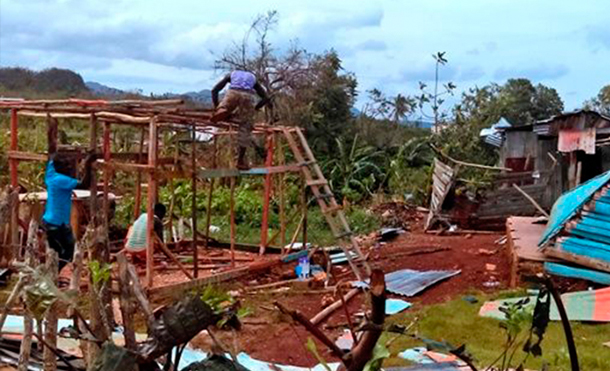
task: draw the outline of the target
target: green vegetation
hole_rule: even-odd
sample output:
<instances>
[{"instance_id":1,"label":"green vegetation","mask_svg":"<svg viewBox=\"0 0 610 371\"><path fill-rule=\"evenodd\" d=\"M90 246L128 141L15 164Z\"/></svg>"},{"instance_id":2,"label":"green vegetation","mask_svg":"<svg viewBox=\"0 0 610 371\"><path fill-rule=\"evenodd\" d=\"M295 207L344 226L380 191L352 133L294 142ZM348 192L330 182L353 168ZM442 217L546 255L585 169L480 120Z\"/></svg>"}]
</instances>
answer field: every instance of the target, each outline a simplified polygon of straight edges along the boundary
<instances>
[{"instance_id":1,"label":"green vegetation","mask_svg":"<svg viewBox=\"0 0 610 371\"><path fill-rule=\"evenodd\" d=\"M501 326L505 321L480 317L478 312L483 302L495 298L487 295L477 294L479 303L472 304L460 298L446 303L421 307L416 306L404 313L389 318L387 322L405 325L417 320L410 332L416 332L420 337L448 342L456 346L466 344L466 350L474 357L476 365L482 370L499 357L506 347L502 337L505 332ZM602 344L608 341L609 324L591 324L571 322L579 358L581 369L589 371L604 371L610 369L610 360L606 355L608 350ZM569 359L563 330L560 322L550 322L542 343L542 357L529 357L524 368L540 370L544 361L548 364L551 370L569 370ZM385 367L407 364L408 362L396 356L400 352L413 346L425 346L422 342L402 335L390 345L391 357L384 362ZM523 292L502 293L499 297L517 296ZM381 341L385 343L397 335L385 334ZM520 324L520 332L528 328L525 318ZM519 349L514 358L521 360L525 354Z\"/></svg>"}]
</instances>

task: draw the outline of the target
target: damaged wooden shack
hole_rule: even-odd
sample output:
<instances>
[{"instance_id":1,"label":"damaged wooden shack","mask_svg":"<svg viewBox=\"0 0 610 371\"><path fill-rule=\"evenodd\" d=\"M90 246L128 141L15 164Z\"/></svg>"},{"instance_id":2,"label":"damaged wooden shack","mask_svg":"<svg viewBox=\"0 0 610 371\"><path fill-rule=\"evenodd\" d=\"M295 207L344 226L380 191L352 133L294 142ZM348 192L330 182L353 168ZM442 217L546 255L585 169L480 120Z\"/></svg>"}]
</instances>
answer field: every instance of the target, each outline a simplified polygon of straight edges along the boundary
<instances>
[{"instance_id":1,"label":"damaged wooden shack","mask_svg":"<svg viewBox=\"0 0 610 371\"><path fill-rule=\"evenodd\" d=\"M504 120L481 133L486 143L498 148L499 160L496 167L485 167L466 163L440 155L435 159L431 211L428 224L430 229L439 220L465 228L503 229L506 218L510 216L544 215L561 195L580 184L610 169L610 118L595 111L579 110L562 114L524 126L512 126ZM482 191L476 194L460 193L461 185L458 171L465 166L477 166L484 170L494 172L489 183L482 187Z\"/></svg>"},{"instance_id":2,"label":"damaged wooden shack","mask_svg":"<svg viewBox=\"0 0 610 371\"><path fill-rule=\"evenodd\" d=\"M187 108L181 100L146 101L134 100L116 101L68 99L64 100L0 100L0 112L7 113L10 121L10 148L7 154L10 172L10 188L2 206L2 255L12 269L20 272L20 279L5 306L3 316L28 293L35 292L48 299L43 311L36 314L39 325L44 315L48 332L43 336L32 330L31 308L26 306L25 326L27 335L23 338L20 358L29 356L33 337L44 345L47 362L57 362L57 314L53 307L57 301L66 301L77 332L74 336L84 344L85 361L90 367L99 353L101 345L111 338L113 330L112 296L118 292L125 331L126 349L136 353L135 357L141 365L158 357L217 319L197 298L186 298L154 314L148 300L175 298L186 292L212 284L256 273L298 258L309 251L294 252L287 246L286 225L296 222L299 226L290 240L290 248L300 236L303 246L307 246L307 201L292 215L287 215L285 207L280 206L280 233L268 236L270 200L273 189L281 195L283 175L293 173L301 178L303 200L310 191L345 254L352 271L360 281L370 276L370 269L341 207L337 202L300 128L277 125L256 124L253 134L262 138L266 149L265 164L248 170L237 170L234 163L237 128L230 122L211 122L212 111ZM87 195L75 195L76 200L89 202L87 228L77 245L69 291L77 295L87 293L91 303L88 315L79 312L74 302L56 287L57 277L52 251L48 249L44 235L38 228L40 211L24 213L20 205L32 195L24 194L19 177L19 164L26 162L47 162L47 153L31 153L19 144L20 120L24 118L49 134L49 142L57 145L57 127L68 122L81 121L88 129L89 143L71 149L75 163L90 153L96 157L94 179ZM119 171L134 178L134 192L122 193L134 199L136 218L144 208L148 215L146 267L142 277L123 255L111 250L108 229L114 195L120 193L113 180ZM190 179L193 205L190 223L191 236L178 241L160 241L153 233L153 208L159 197L159 184L176 179ZM257 176L264 178L263 208L260 243L254 246L237 242L235 226L235 190L238 177ZM230 241L216 241L210 235L210 209L215 181L230 183ZM135 149L122 149L114 140L113 130L127 126L140 132L140 140ZM149 340L139 345L134 338L133 317L138 308L148 319ZM186 140L182 149L169 156L160 150L164 143L161 139L168 133L182 133ZM160 256L178 269L181 280L161 281L164 270L158 265ZM195 206L196 195L206 197L208 206L202 223ZM197 325L185 326L178 322L189 316L200 320ZM171 324L163 313L180 314ZM229 264L201 264L220 258ZM110 262L118 262L119 269L111 269ZM170 205L170 225L175 222ZM240 258L239 252L248 251L248 256ZM226 315L231 315L233 308L225 308ZM206 225L202 233L197 229L201 224ZM190 255L190 262L178 258ZM104 348L103 352L112 353L114 349ZM97 268L92 268L91 262L97 262ZM110 279L104 279L107 268ZM282 247L272 246L279 241Z\"/></svg>"}]
</instances>

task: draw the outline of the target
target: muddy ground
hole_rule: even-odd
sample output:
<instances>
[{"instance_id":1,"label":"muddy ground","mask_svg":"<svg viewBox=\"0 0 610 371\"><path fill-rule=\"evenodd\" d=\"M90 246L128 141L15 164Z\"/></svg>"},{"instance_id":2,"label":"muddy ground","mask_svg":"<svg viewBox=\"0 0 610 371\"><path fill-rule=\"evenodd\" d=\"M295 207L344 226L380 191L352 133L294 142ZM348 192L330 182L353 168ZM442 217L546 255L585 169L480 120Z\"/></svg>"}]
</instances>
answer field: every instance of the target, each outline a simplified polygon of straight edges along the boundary
<instances>
[{"instance_id":1,"label":"muddy ground","mask_svg":"<svg viewBox=\"0 0 610 371\"><path fill-rule=\"evenodd\" d=\"M371 251L370 264L387 272L407 268L419 270L460 269L461 274L439 283L412 298L401 297L394 295L388 296L406 300L414 304L413 311L419 306L447 301L476 290L488 292L507 288L509 276L509 262L506 244L501 244L502 233L443 236L424 233L421 227L421 217L410 224L410 231L382 245L377 253ZM334 293L315 289L308 289L302 285L296 285L289 288L270 288L254 294L247 294L246 286L278 281L282 271L278 269L272 273L241 283L243 302L253 310L253 314L245 319L243 329L234 337L227 333L221 335L225 343L247 353L254 358L266 361L302 366L311 366L319 363L305 347L309 334L299 325L291 324L289 319L281 317L273 307L273 301L279 301L287 307L299 310L310 318L323 309L322 302ZM340 308L322 326L329 337L334 340L344 331L347 322L345 312ZM366 308L364 295L360 294L349 302L349 313L362 312ZM209 351L210 341L206 335L201 334L191 342L195 346ZM326 359L332 359L324 346L318 343L318 348Z\"/></svg>"}]
</instances>

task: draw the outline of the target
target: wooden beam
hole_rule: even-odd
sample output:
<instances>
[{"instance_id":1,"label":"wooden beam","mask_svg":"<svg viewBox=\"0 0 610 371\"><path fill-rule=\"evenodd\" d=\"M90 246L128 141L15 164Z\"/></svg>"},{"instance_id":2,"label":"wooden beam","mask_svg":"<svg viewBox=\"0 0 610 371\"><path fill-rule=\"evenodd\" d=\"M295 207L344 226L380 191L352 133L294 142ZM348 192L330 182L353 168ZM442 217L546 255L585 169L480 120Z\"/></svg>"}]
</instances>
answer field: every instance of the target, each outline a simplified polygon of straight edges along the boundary
<instances>
[{"instance_id":1,"label":"wooden beam","mask_svg":"<svg viewBox=\"0 0 610 371\"><path fill-rule=\"evenodd\" d=\"M259 255L263 255L265 252L265 248L267 244L268 232L269 210L272 186L272 178L271 173L267 173L265 177L264 189L263 208L262 218L261 225L261 231L260 246ZM271 134L266 137L267 155L265 164L266 168L270 168L273 164L274 142L274 138Z\"/></svg>"},{"instance_id":2,"label":"wooden beam","mask_svg":"<svg viewBox=\"0 0 610 371\"><path fill-rule=\"evenodd\" d=\"M192 172L191 183L192 200L191 209L191 222L193 234L192 248L193 258L193 274L196 279L198 276L198 249L197 240L198 236L197 213L197 172L196 174L197 165L196 156L197 158L196 129L194 124L192 128L191 149L191 168Z\"/></svg>"},{"instance_id":3,"label":"wooden beam","mask_svg":"<svg viewBox=\"0 0 610 371\"><path fill-rule=\"evenodd\" d=\"M9 262L18 255L18 251L17 247L19 244L18 228L19 210L19 198L15 202L11 211L11 220L10 227L11 243L12 247L8 256ZM18 118L16 109L11 109L10 134L10 148L13 152L18 150ZM19 185L18 182L18 160L14 159L10 159L9 162L11 186L12 190L17 190Z\"/></svg>"},{"instance_id":4,"label":"wooden beam","mask_svg":"<svg viewBox=\"0 0 610 371\"><path fill-rule=\"evenodd\" d=\"M146 286L149 288L153 288L154 262L153 258L155 238L154 233L154 208L156 201L156 191L157 183L156 174L150 171L147 195L148 199L147 206L147 234L146 277ZM149 131L148 154L148 166L155 168L157 165L158 148L157 119L153 118L150 122Z\"/></svg>"},{"instance_id":5,"label":"wooden beam","mask_svg":"<svg viewBox=\"0 0 610 371\"><path fill-rule=\"evenodd\" d=\"M90 194L91 196L89 202L90 209L89 212L89 219L91 223L92 221L94 226L97 225L95 221L97 213L98 215L97 190L97 171L93 168L91 168ZM90 117L89 149L90 154L95 155L97 154L97 137L98 123L95 115L91 114Z\"/></svg>"},{"instance_id":6,"label":"wooden beam","mask_svg":"<svg viewBox=\"0 0 610 371\"><path fill-rule=\"evenodd\" d=\"M546 217L549 218L550 216L534 199L516 184L513 183L513 188L514 188L522 194L534 207Z\"/></svg>"},{"instance_id":7,"label":"wooden beam","mask_svg":"<svg viewBox=\"0 0 610 371\"><path fill-rule=\"evenodd\" d=\"M134 221L139 217L141 210L141 195L142 185L141 187L142 175L139 171L136 176L136 185L134 207ZM141 128L140 134L140 138L138 152L138 163L142 163L143 159L143 153L145 133L145 129Z\"/></svg>"},{"instance_id":8,"label":"wooden beam","mask_svg":"<svg viewBox=\"0 0 610 371\"><path fill-rule=\"evenodd\" d=\"M44 162L48 161L48 154L29 153L29 152L10 150L6 152L9 159L9 163L11 160L22 161L40 161Z\"/></svg>"},{"instance_id":9,"label":"wooden beam","mask_svg":"<svg viewBox=\"0 0 610 371\"><path fill-rule=\"evenodd\" d=\"M360 290L359 288L354 288L347 293L343 298L343 300L339 300L335 302L314 316L310 321L312 324L316 325L323 321L331 314L343 305L344 301L346 303L354 297Z\"/></svg>"},{"instance_id":10,"label":"wooden beam","mask_svg":"<svg viewBox=\"0 0 610 371\"><path fill-rule=\"evenodd\" d=\"M207 285L221 283L251 274L255 274L259 272L264 271L281 264L281 260L278 258L276 259L260 262L251 263L250 265L233 269L210 276L198 278L193 280L176 284L171 284L166 286L149 288L148 291L149 296L156 299L172 297L177 297L186 291L190 291Z\"/></svg>"}]
</instances>

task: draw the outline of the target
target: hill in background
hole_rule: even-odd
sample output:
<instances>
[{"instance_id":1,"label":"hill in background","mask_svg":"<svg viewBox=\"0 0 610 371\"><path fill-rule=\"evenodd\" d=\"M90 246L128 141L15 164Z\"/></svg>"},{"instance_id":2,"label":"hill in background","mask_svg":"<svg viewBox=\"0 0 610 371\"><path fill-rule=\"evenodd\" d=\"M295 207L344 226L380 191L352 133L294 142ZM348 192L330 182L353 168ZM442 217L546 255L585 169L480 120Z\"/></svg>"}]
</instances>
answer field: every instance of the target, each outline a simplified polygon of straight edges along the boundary
<instances>
[{"instance_id":1,"label":"hill in background","mask_svg":"<svg viewBox=\"0 0 610 371\"><path fill-rule=\"evenodd\" d=\"M53 68L37 71L19 67L1 67L0 72L0 96L31 99L43 98L65 98L72 97L118 99L132 98L145 99L155 98L160 99L172 99L177 98L192 102L197 105L212 105L211 91L207 89L180 94L168 93L157 95L146 96L138 92L122 90L92 81L85 82L80 74L68 69Z\"/></svg>"},{"instance_id":2,"label":"hill in background","mask_svg":"<svg viewBox=\"0 0 610 371\"><path fill-rule=\"evenodd\" d=\"M12 68L0 68L0 94L5 95L13 95L17 94L21 97L30 97L34 98L42 96L53 97L63 97L87 94L89 91L82 78L79 74L67 69L52 68L39 71L33 71L28 69L17 67Z\"/></svg>"}]
</instances>

